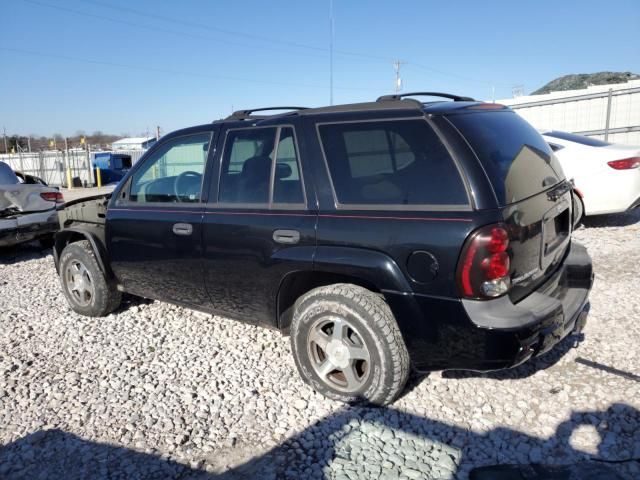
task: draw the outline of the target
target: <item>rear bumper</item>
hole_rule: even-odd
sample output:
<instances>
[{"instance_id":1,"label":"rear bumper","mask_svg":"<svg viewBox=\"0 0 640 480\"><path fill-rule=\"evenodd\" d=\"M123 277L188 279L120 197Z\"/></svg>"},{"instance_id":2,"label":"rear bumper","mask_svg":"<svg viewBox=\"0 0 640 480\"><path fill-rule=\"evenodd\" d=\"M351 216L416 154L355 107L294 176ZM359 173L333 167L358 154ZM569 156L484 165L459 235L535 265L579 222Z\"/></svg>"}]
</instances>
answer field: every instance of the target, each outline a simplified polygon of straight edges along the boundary
<instances>
[{"instance_id":1,"label":"rear bumper","mask_svg":"<svg viewBox=\"0 0 640 480\"><path fill-rule=\"evenodd\" d=\"M634 209L640 207L640 197L638 197L631 205L628 209L629 211Z\"/></svg>"},{"instance_id":2,"label":"rear bumper","mask_svg":"<svg viewBox=\"0 0 640 480\"><path fill-rule=\"evenodd\" d=\"M588 295L593 283L592 261L583 246L573 241L569 253L555 274L529 296L515 304L506 296L487 301L433 299L412 295L416 301L422 317L418 320L409 318L401 313L403 303L399 297L391 300L390 305L396 316L401 315L399 323L415 367L420 370L455 369L486 371L513 367L549 350L572 332L584 329L588 307ZM409 306L405 298L404 305Z\"/></svg>"},{"instance_id":3,"label":"rear bumper","mask_svg":"<svg viewBox=\"0 0 640 480\"><path fill-rule=\"evenodd\" d=\"M0 218L0 247L14 245L19 243L31 241L39 237L54 233L59 229L58 217L56 209L41 212L24 214L11 218Z\"/></svg>"}]
</instances>

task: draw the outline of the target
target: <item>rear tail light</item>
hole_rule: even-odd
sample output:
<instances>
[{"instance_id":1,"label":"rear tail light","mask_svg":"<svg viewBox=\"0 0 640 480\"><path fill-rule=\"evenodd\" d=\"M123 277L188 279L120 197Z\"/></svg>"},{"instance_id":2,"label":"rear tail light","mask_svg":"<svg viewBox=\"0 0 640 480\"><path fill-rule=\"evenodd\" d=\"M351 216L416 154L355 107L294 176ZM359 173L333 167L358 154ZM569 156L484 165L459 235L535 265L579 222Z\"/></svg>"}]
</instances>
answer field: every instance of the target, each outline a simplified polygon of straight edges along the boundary
<instances>
[{"instance_id":1,"label":"rear tail light","mask_svg":"<svg viewBox=\"0 0 640 480\"><path fill-rule=\"evenodd\" d=\"M482 299L498 297L508 292L511 286L510 277L509 235L505 225L498 224L483 227L475 231L467 240L463 249L457 272L458 284L463 296L467 298Z\"/></svg>"},{"instance_id":2,"label":"rear tail light","mask_svg":"<svg viewBox=\"0 0 640 480\"><path fill-rule=\"evenodd\" d=\"M618 170L625 170L632 169L640 167L640 157L630 157L632 158L623 159L619 160L611 161L607 163L611 168Z\"/></svg>"},{"instance_id":3,"label":"rear tail light","mask_svg":"<svg viewBox=\"0 0 640 480\"><path fill-rule=\"evenodd\" d=\"M55 202L58 203L62 203L63 201L63 197L61 192L44 192L40 193L41 198L47 201Z\"/></svg>"}]
</instances>

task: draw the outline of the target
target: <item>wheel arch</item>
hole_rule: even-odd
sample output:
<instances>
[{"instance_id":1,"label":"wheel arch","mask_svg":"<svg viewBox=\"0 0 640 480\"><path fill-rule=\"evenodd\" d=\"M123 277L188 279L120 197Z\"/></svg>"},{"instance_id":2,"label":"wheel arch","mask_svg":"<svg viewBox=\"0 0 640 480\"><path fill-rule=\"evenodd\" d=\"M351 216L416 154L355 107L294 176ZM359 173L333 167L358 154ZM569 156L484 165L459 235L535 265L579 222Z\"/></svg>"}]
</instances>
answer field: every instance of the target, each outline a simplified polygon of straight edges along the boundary
<instances>
[{"instance_id":1,"label":"wheel arch","mask_svg":"<svg viewBox=\"0 0 640 480\"><path fill-rule=\"evenodd\" d=\"M289 329L293 315L293 308L297 299L312 289L338 283L347 283L360 286L375 293L384 295L385 291L406 292L411 290L406 278L399 267L393 259L384 253L371 250L349 247L339 247L317 247L315 254L312 268L288 273L281 281L278 289L276 303L277 328L286 333Z\"/></svg>"},{"instance_id":2,"label":"wheel arch","mask_svg":"<svg viewBox=\"0 0 640 480\"><path fill-rule=\"evenodd\" d=\"M59 272L59 262L60 256L65 247L71 243L84 240L88 240L95 255L99 266L107 279L113 279L114 277L112 272L108 265L106 250L104 243L98 232L93 232L86 228L72 227L60 231L55 234L55 241L53 250L55 267L58 274Z\"/></svg>"}]
</instances>

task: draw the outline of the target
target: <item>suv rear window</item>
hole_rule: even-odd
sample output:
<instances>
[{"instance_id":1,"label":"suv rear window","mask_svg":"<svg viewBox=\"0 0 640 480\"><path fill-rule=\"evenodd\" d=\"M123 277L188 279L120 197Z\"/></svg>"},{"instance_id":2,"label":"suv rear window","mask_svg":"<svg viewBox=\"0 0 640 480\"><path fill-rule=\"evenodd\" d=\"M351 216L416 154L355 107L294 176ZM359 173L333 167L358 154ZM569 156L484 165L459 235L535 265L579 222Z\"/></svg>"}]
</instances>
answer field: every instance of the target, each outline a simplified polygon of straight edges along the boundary
<instances>
[{"instance_id":1,"label":"suv rear window","mask_svg":"<svg viewBox=\"0 0 640 480\"><path fill-rule=\"evenodd\" d=\"M319 130L324 152L337 199L340 204L367 205L468 205L468 198L461 177L446 148L425 120L396 120L392 121L356 122L320 125Z\"/></svg>"},{"instance_id":2,"label":"suv rear window","mask_svg":"<svg viewBox=\"0 0 640 480\"><path fill-rule=\"evenodd\" d=\"M459 130L475 151L489 178L499 202L503 205L511 204L539 193L560 182L565 176L550 147L539 133L519 115L511 111L499 112L494 111L452 115L447 117Z\"/></svg>"}]
</instances>

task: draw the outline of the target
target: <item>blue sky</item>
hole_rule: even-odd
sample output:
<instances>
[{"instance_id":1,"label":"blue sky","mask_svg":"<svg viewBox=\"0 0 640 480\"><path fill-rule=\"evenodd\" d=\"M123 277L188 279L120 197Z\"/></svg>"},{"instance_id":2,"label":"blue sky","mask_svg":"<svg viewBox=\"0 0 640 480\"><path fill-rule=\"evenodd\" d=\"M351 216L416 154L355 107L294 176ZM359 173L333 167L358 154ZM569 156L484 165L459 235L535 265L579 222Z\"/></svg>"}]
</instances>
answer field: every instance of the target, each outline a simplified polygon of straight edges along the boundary
<instances>
[{"instance_id":1,"label":"blue sky","mask_svg":"<svg viewBox=\"0 0 640 480\"><path fill-rule=\"evenodd\" d=\"M3 3L0 36L0 127L5 126L8 133L48 135L55 133L70 135L77 131L139 134L160 125L164 132L217 119L234 109L275 105L323 106L329 103L329 1L183 0L179 2L108 0L8 0ZM516 2L512 1L360 1L334 0L334 104L368 100L394 90L393 59L406 61L401 70L404 91L427 90L446 91L490 100L493 86L498 98L510 97L513 85L523 85L527 93L566 73L589 73L603 70L640 72L640 0Z\"/></svg>"}]
</instances>

